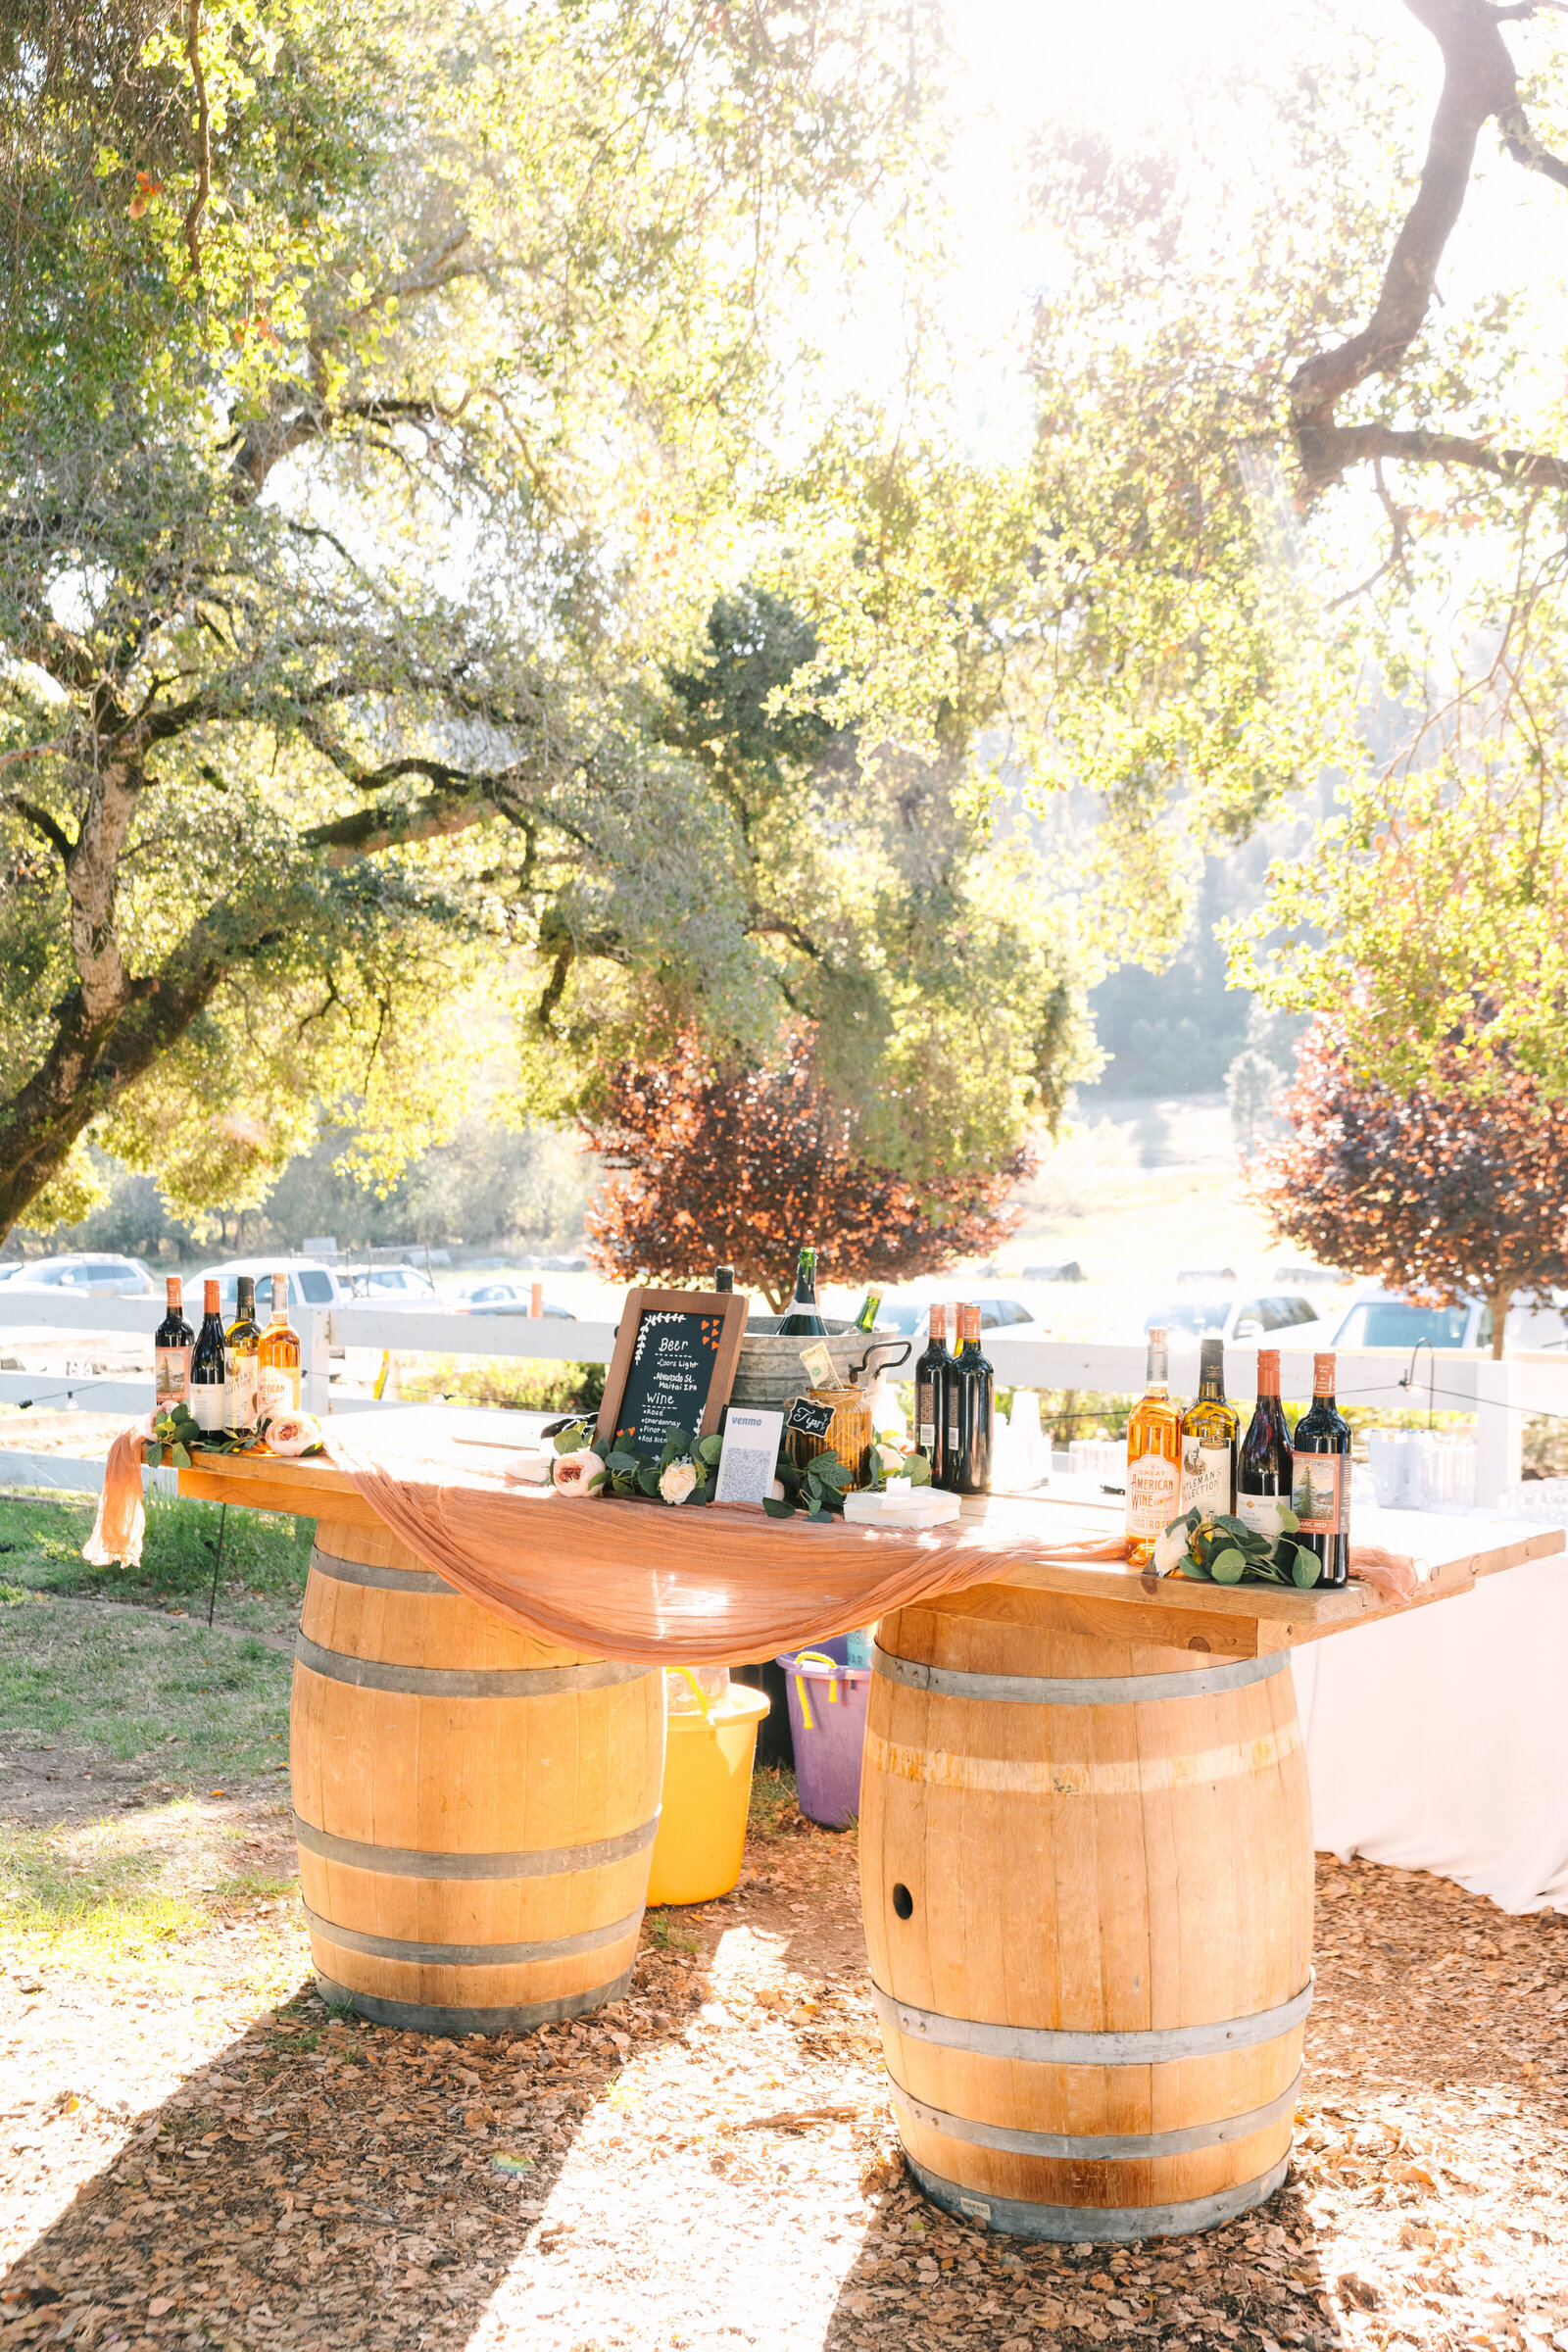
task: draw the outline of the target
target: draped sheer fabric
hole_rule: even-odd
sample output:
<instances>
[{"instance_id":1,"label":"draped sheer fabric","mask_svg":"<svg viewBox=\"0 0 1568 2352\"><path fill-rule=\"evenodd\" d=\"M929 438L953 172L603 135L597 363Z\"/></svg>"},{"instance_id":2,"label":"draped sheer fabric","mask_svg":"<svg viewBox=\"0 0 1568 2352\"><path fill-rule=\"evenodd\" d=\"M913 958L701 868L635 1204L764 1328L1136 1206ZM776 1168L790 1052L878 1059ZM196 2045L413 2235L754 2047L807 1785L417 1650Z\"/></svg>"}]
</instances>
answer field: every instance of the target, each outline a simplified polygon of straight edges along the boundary
<instances>
[{"instance_id":1,"label":"draped sheer fabric","mask_svg":"<svg viewBox=\"0 0 1568 2352\"><path fill-rule=\"evenodd\" d=\"M1012 1564L1120 1562L1128 1549L1122 1535L1066 1545L951 1524L927 1531L760 1519L756 1509L712 1504L696 1508L596 1498L573 1501L439 1462L390 1464L334 1437L330 1456L406 1548L474 1600L520 1628L552 1642L617 1660L671 1665L761 1658L860 1627L909 1602L995 1579Z\"/></svg>"},{"instance_id":2,"label":"draped sheer fabric","mask_svg":"<svg viewBox=\"0 0 1568 2352\"><path fill-rule=\"evenodd\" d=\"M434 1572L495 1615L551 1643L624 1662L676 1665L760 1658L852 1630L920 1599L1004 1578L1017 1568L1121 1564L1129 1546L1119 1532L1074 1544L1051 1539L1049 1514L1023 1502L994 1513L987 1523L920 1530L768 1520L736 1505L672 1506L601 1498L569 1499L437 1456L388 1458L384 1446L359 1446L333 1432L327 1453L398 1542ZM140 1561L143 1528L140 1468L145 1433L137 1427L113 1442L97 1523L84 1552L91 1562ZM1408 1558L1357 1545L1350 1566L1390 1600L1409 1598L1418 1583Z\"/></svg>"}]
</instances>

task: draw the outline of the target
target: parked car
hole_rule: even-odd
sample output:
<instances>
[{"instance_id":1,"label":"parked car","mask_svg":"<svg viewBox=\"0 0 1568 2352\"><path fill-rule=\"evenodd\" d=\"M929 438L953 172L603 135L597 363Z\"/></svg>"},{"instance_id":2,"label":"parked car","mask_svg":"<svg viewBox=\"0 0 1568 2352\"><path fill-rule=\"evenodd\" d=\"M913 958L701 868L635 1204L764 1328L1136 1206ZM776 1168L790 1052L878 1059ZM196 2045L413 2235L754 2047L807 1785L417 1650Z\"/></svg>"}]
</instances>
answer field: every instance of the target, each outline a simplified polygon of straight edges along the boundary
<instances>
[{"instance_id":1,"label":"parked car","mask_svg":"<svg viewBox=\"0 0 1568 2352\"><path fill-rule=\"evenodd\" d=\"M462 1310L477 1316L529 1315L532 1310L532 1281L488 1278L483 1281L463 1286ZM562 1306L544 1301L541 1310L543 1316L575 1320L575 1314Z\"/></svg>"},{"instance_id":2,"label":"parked car","mask_svg":"<svg viewBox=\"0 0 1568 2352\"><path fill-rule=\"evenodd\" d=\"M1350 1303L1334 1318L1325 1318L1324 1348L1413 1348L1424 1343L1436 1349L1460 1348L1490 1350L1494 1342L1494 1314L1489 1304L1474 1296L1460 1295L1448 1305L1422 1304L1383 1286L1369 1283L1361 1286ZM1568 1309L1556 1294L1552 1302L1539 1306L1520 1305L1509 1310L1504 1343L1512 1348L1541 1349L1568 1348Z\"/></svg>"},{"instance_id":3,"label":"parked car","mask_svg":"<svg viewBox=\"0 0 1568 2352\"><path fill-rule=\"evenodd\" d=\"M5 1284L11 1292L42 1291L75 1296L135 1297L151 1296L158 1287L143 1261L121 1255L80 1252L53 1256L21 1264Z\"/></svg>"},{"instance_id":4,"label":"parked car","mask_svg":"<svg viewBox=\"0 0 1568 2352\"><path fill-rule=\"evenodd\" d=\"M981 1331L1007 1329L1019 1335L1050 1336L1029 1307L1013 1299L975 1295L956 1282L952 1291L921 1300L884 1300L877 1312L876 1329L895 1330L906 1336L925 1335L931 1305L958 1298L981 1308Z\"/></svg>"},{"instance_id":5,"label":"parked car","mask_svg":"<svg viewBox=\"0 0 1568 2352\"><path fill-rule=\"evenodd\" d=\"M235 1312L238 1276L247 1274L255 1279L257 1319L265 1324L271 1311L270 1278L276 1271L287 1274L289 1310L349 1304L354 1295L339 1270L318 1260L278 1255L267 1257L247 1257L206 1267L185 1285L186 1320L200 1320L204 1281L216 1278L220 1286L220 1309L226 1324Z\"/></svg>"},{"instance_id":6,"label":"parked car","mask_svg":"<svg viewBox=\"0 0 1568 2352\"><path fill-rule=\"evenodd\" d=\"M1178 1344L1217 1333L1228 1343L1244 1344L1267 1338L1287 1348L1302 1344L1297 1330L1319 1323L1319 1308L1299 1292L1264 1292L1241 1289L1231 1293L1215 1292L1198 1296L1184 1296L1149 1314L1144 1320L1144 1331L1163 1327Z\"/></svg>"},{"instance_id":7,"label":"parked car","mask_svg":"<svg viewBox=\"0 0 1568 2352\"><path fill-rule=\"evenodd\" d=\"M379 1305L429 1305L439 1298L434 1283L419 1269L406 1265L390 1265L358 1270L351 1276L354 1296L363 1301Z\"/></svg>"}]
</instances>

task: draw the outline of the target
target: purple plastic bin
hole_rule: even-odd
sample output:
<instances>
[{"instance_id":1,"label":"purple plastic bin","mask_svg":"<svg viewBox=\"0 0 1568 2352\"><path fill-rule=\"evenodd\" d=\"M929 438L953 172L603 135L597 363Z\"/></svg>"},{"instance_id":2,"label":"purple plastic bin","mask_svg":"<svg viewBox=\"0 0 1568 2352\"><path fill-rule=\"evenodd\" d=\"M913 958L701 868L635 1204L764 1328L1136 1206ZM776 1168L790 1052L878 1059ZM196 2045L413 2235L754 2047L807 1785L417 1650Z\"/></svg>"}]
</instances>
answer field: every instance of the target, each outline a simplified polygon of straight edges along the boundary
<instances>
[{"instance_id":1,"label":"purple plastic bin","mask_svg":"<svg viewBox=\"0 0 1568 2352\"><path fill-rule=\"evenodd\" d=\"M795 1755L798 1804L802 1813L824 1828L843 1829L858 1816L862 1751L871 1678L870 1669L799 1662L801 1653L783 1653L776 1660L785 1675ZM843 1638L811 1645L829 1655L843 1654Z\"/></svg>"}]
</instances>

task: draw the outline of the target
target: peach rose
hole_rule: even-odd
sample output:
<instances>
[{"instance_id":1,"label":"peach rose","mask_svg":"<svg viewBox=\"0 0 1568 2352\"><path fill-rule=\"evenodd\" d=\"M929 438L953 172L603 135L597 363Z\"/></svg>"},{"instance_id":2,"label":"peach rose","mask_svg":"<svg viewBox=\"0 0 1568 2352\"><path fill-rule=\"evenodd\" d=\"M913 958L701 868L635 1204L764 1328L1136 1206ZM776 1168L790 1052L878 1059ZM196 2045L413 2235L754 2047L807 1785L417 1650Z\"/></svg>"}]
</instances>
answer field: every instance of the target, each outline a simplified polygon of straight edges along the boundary
<instances>
[{"instance_id":1,"label":"peach rose","mask_svg":"<svg viewBox=\"0 0 1568 2352\"><path fill-rule=\"evenodd\" d=\"M605 1474L605 1464L590 1446L555 1456L551 1481L557 1491L567 1496L575 1498L598 1494L602 1490Z\"/></svg>"},{"instance_id":2,"label":"peach rose","mask_svg":"<svg viewBox=\"0 0 1568 2352\"><path fill-rule=\"evenodd\" d=\"M285 1457L300 1456L320 1446L324 1441L320 1423L315 1415L305 1411L286 1408L273 1414L266 1421L264 1433L267 1446L273 1454Z\"/></svg>"}]
</instances>

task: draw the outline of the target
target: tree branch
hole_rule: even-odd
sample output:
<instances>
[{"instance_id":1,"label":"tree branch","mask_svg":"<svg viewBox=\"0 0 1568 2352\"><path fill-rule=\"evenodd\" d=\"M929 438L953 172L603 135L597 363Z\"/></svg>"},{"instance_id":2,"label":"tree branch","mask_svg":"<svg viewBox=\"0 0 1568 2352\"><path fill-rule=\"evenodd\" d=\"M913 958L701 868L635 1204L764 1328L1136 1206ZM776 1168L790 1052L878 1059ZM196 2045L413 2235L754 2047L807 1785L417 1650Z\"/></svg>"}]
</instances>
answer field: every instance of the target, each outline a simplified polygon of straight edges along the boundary
<instances>
[{"instance_id":1,"label":"tree branch","mask_svg":"<svg viewBox=\"0 0 1568 2352\"><path fill-rule=\"evenodd\" d=\"M1421 463L1466 464L1507 481L1556 487L1568 478L1562 460L1521 452L1493 452L1486 444L1459 436L1335 424L1338 401L1372 377L1391 374L1405 358L1426 321L1446 247L1463 207L1481 127L1495 118L1506 150L1515 160L1568 185L1568 167L1534 141L1519 98L1515 70L1500 29L1503 21L1527 16L1552 0L1527 0L1499 10L1485 0L1405 0L1406 6L1439 44L1446 70L1417 192L1396 240L1370 320L1358 333L1302 364L1291 384L1293 423L1302 469L1302 498L1310 499L1338 479L1347 466L1375 456L1397 457Z\"/></svg>"},{"instance_id":2,"label":"tree branch","mask_svg":"<svg viewBox=\"0 0 1568 2352\"><path fill-rule=\"evenodd\" d=\"M34 803L19 795L10 795L7 803L50 843L64 861L69 861L75 845L50 813Z\"/></svg>"},{"instance_id":3,"label":"tree branch","mask_svg":"<svg viewBox=\"0 0 1568 2352\"><path fill-rule=\"evenodd\" d=\"M487 796L483 780L474 780L463 794L433 796L404 810L376 806L310 828L300 836L303 846L325 851L329 864L340 866L384 850L422 841L448 837L480 822L495 805Z\"/></svg>"},{"instance_id":4,"label":"tree branch","mask_svg":"<svg viewBox=\"0 0 1568 2352\"><path fill-rule=\"evenodd\" d=\"M791 919L755 909L746 927L748 936L777 936L786 940L803 954L815 960L821 960L821 951L813 941Z\"/></svg>"},{"instance_id":5,"label":"tree branch","mask_svg":"<svg viewBox=\"0 0 1568 2352\"><path fill-rule=\"evenodd\" d=\"M1405 463L1466 466L1513 486L1546 489L1568 487L1568 461L1545 453L1493 448L1484 441L1467 436L1419 430L1403 430L1377 424L1330 425L1298 432L1298 445L1315 490L1329 486L1350 465L1368 460L1395 459Z\"/></svg>"}]
</instances>

